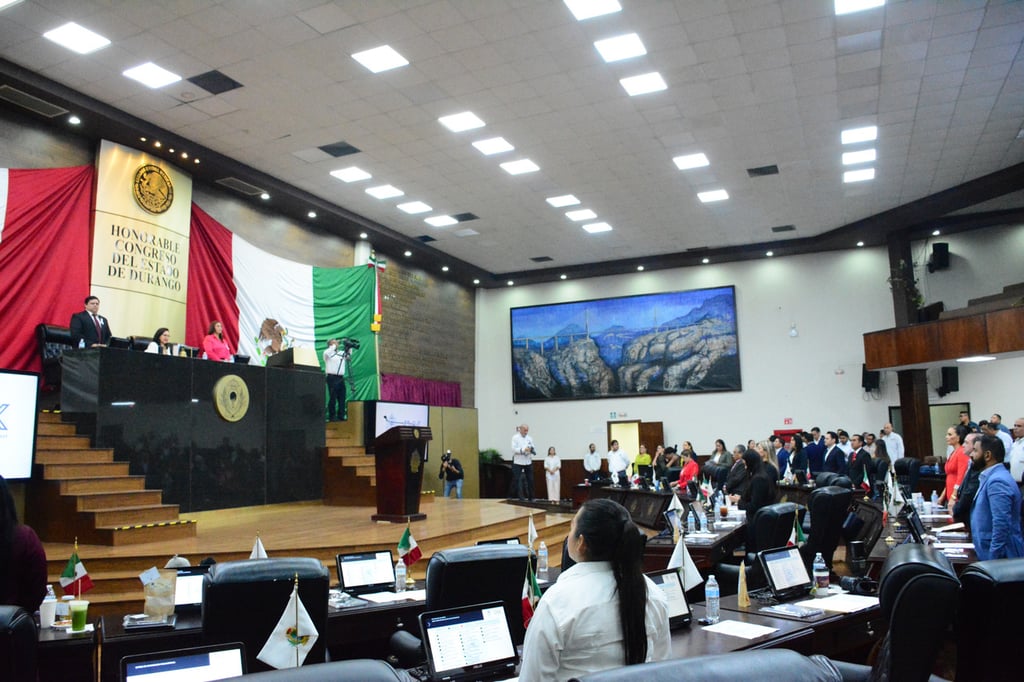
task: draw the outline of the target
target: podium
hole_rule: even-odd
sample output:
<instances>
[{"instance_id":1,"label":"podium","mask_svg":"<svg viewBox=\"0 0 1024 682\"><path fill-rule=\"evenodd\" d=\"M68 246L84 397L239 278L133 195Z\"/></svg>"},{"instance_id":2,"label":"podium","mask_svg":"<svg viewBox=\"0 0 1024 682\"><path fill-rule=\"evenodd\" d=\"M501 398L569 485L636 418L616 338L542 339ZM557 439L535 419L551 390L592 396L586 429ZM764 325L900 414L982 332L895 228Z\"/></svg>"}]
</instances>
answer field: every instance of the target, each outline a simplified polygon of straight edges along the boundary
<instances>
[{"instance_id":1,"label":"podium","mask_svg":"<svg viewBox=\"0 0 1024 682\"><path fill-rule=\"evenodd\" d=\"M430 427L396 426L386 431L375 439L377 513L371 516L371 520L399 522L425 519L426 515L419 512L424 463L428 441L432 440Z\"/></svg>"}]
</instances>

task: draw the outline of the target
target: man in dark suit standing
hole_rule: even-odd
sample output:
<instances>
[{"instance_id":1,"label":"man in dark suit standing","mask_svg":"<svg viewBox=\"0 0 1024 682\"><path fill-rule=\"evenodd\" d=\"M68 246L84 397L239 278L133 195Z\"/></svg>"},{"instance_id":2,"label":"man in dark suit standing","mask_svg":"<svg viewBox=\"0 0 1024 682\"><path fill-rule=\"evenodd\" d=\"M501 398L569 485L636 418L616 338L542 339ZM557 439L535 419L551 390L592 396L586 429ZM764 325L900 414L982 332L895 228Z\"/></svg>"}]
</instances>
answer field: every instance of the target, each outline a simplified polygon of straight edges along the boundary
<instances>
[{"instance_id":1,"label":"man in dark suit standing","mask_svg":"<svg viewBox=\"0 0 1024 682\"><path fill-rule=\"evenodd\" d=\"M73 346L77 348L84 343L84 347L104 346L108 344L112 335L107 319L99 314L100 300L95 296L90 295L85 300L85 310L71 316L69 328Z\"/></svg>"},{"instance_id":2,"label":"man in dark suit standing","mask_svg":"<svg viewBox=\"0 0 1024 682\"><path fill-rule=\"evenodd\" d=\"M850 436L850 441L854 450L848 459L848 475L852 482L855 488L860 487L870 491L872 486L871 465L871 456L864 447L863 437L860 433L855 433Z\"/></svg>"},{"instance_id":3,"label":"man in dark suit standing","mask_svg":"<svg viewBox=\"0 0 1024 682\"><path fill-rule=\"evenodd\" d=\"M825 436L826 452L823 467L823 471L830 472L843 476L847 475L847 466L845 454L838 444L838 437L835 431L828 431Z\"/></svg>"}]
</instances>

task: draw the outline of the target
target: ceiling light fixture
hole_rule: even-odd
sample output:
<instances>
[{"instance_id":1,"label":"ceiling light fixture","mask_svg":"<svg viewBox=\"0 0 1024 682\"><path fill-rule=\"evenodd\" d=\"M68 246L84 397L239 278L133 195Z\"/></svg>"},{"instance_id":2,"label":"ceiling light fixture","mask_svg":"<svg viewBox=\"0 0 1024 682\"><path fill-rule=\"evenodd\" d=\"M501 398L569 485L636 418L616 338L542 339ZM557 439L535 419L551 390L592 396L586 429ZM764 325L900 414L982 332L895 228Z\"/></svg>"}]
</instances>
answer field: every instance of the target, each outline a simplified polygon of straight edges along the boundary
<instances>
[{"instance_id":1,"label":"ceiling light fixture","mask_svg":"<svg viewBox=\"0 0 1024 682\"><path fill-rule=\"evenodd\" d=\"M847 152L842 153L842 165L853 165L863 163L874 162L877 156L875 147L869 149Z\"/></svg>"},{"instance_id":2,"label":"ceiling light fixture","mask_svg":"<svg viewBox=\"0 0 1024 682\"><path fill-rule=\"evenodd\" d=\"M193 162L195 163L193 164L200 164L200 159L198 158L194 158Z\"/></svg>"},{"instance_id":3,"label":"ceiling light fixture","mask_svg":"<svg viewBox=\"0 0 1024 682\"><path fill-rule=\"evenodd\" d=\"M441 267L442 272L448 272L449 270L449 266L446 265Z\"/></svg>"},{"instance_id":4,"label":"ceiling light fixture","mask_svg":"<svg viewBox=\"0 0 1024 682\"><path fill-rule=\"evenodd\" d=\"M561 280L565 280L567 279L567 275L565 274L561 274L560 277Z\"/></svg>"},{"instance_id":5,"label":"ceiling light fixture","mask_svg":"<svg viewBox=\"0 0 1024 682\"><path fill-rule=\"evenodd\" d=\"M709 258L703 258L702 261L703 264L709 264L710 262Z\"/></svg>"},{"instance_id":6,"label":"ceiling light fixture","mask_svg":"<svg viewBox=\"0 0 1024 682\"><path fill-rule=\"evenodd\" d=\"M410 257L412 256L412 252L408 250L407 249L404 253L405 258L406 257Z\"/></svg>"},{"instance_id":7,"label":"ceiling light fixture","mask_svg":"<svg viewBox=\"0 0 1024 682\"><path fill-rule=\"evenodd\" d=\"M364 240L368 238L368 234L364 232L361 232L359 236L359 238Z\"/></svg>"},{"instance_id":8,"label":"ceiling light fixture","mask_svg":"<svg viewBox=\"0 0 1024 682\"><path fill-rule=\"evenodd\" d=\"M165 69L151 62L148 62L126 70L121 74L131 79L135 80L152 89L157 89L182 80L180 76Z\"/></svg>"},{"instance_id":9,"label":"ceiling light fixture","mask_svg":"<svg viewBox=\"0 0 1024 682\"><path fill-rule=\"evenodd\" d=\"M431 217L425 219L425 222L434 227L444 227L456 224L459 222L449 215L439 215Z\"/></svg>"},{"instance_id":10,"label":"ceiling light fixture","mask_svg":"<svg viewBox=\"0 0 1024 682\"><path fill-rule=\"evenodd\" d=\"M643 272L645 268L643 267L645 266L641 265L637 267L637 271L639 272Z\"/></svg>"},{"instance_id":11,"label":"ceiling light fixture","mask_svg":"<svg viewBox=\"0 0 1024 682\"><path fill-rule=\"evenodd\" d=\"M767 256L765 257L772 257L774 256L774 252L772 251L767 251L765 255Z\"/></svg>"},{"instance_id":12,"label":"ceiling light fixture","mask_svg":"<svg viewBox=\"0 0 1024 682\"><path fill-rule=\"evenodd\" d=\"M432 207L421 201L413 201L400 204L396 207L411 215L428 212L432 210Z\"/></svg>"},{"instance_id":13,"label":"ceiling light fixture","mask_svg":"<svg viewBox=\"0 0 1024 682\"><path fill-rule=\"evenodd\" d=\"M70 22L44 33L43 37L79 54L88 54L109 45L111 41L105 37L81 26L74 22Z\"/></svg>"},{"instance_id":14,"label":"ceiling light fixture","mask_svg":"<svg viewBox=\"0 0 1024 682\"><path fill-rule=\"evenodd\" d=\"M932 232L932 236L940 236L941 232L937 229Z\"/></svg>"},{"instance_id":15,"label":"ceiling light fixture","mask_svg":"<svg viewBox=\"0 0 1024 682\"><path fill-rule=\"evenodd\" d=\"M956 362L969 363L973 363L993 361L998 358L995 356L980 355L978 356L969 356L957 359Z\"/></svg>"},{"instance_id":16,"label":"ceiling light fixture","mask_svg":"<svg viewBox=\"0 0 1024 682\"><path fill-rule=\"evenodd\" d=\"M410 64L408 60L388 45L383 45L378 47L352 54L351 57L373 73L378 73Z\"/></svg>"},{"instance_id":17,"label":"ceiling light fixture","mask_svg":"<svg viewBox=\"0 0 1024 682\"><path fill-rule=\"evenodd\" d=\"M317 213L316 212L311 210L307 213L307 217L311 219L315 219L317 217Z\"/></svg>"},{"instance_id":18,"label":"ceiling light fixture","mask_svg":"<svg viewBox=\"0 0 1024 682\"><path fill-rule=\"evenodd\" d=\"M857 247L863 247L865 243L862 241L858 241L856 244Z\"/></svg>"},{"instance_id":19,"label":"ceiling light fixture","mask_svg":"<svg viewBox=\"0 0 1024 682\"><path fill-rule=\"evenodd\" d=\"M473 282L474 285L478 285L480 284L480 280L478 279L474 279Z\"/></svg>"},{"instance_id":20,"label":"ceiling light fixture","mask_svg":"<svg viewBox=\"0 0 1024 682\"><path fill-rule=\"evenodd\" d=\"M557 208L581 204L580 200L572 194L567 194L554 197L550 197L546 199L546 202L553 207Z\"/></svg>"},{"instance_id":21,"label":"ceiling light fixture","mask_svg":"<svg viewBox=\"0 0 1024 682\"><path fill-rule=\"evenodd\" d=\"M160 148L162 147L162 143L159 141L154 141L154 145L156 148Z\"/></svg>"},{"instance_id":22,"label":"ceiling light fixture","mask_svg":"<svg viewBox=\"0 0 1024 682\"><path fill-rule=\"evenodd\" d=\"M472 145L482 153L486 155L491 155L510 151L516 148L502 137L495 137L473 142Z\"/></svg>"},{"instance_id":23,"label":"ceiling light fixture","mask_svg":"<svg viewBox=\"0 0 1024 682\"><path fill-rule=\"evenodd\" d=\"M698 199L703 203L711 203L726 200L730 197L727 191L723 189L717 189L697 193Z\"/></svg>"},{"instance_id":24,"label":"ceiling light fixture","mask_svg":"<svg viewBox=\"0 0 1024 682\"><path fill-rule=\"evenodd\" d=\"M651 72L646 74L620 79L620 83L629 96L637 96L667 89L667 85L661 75L657 72Z\"/></svg>"},{"instance_id":25,"label":"ceiling light fixture","mask_svg":"<svg viewBox=\"0 0 1024 682\"><path fill-rule=\"evenodd\" d=\"M597 214L593 211L589 209L582 209L566 212L565 214L570 220L574 221L591 220L597 218Z\"/></svg>"},{"instance_id":26,"label":"ceiling light fixture","mask_svg":"<svg viewBox=\"0 0 1024 682\"><path fill-rule=\"evenodd\" d=\"M187 152L182 152L181 154L181 158L187 160L189 157Z\"/></svg>"},{"instance_id":27,"label":"ceiling light fixture","mask_svg":"<svg viewBox=\"0 0 1024 682\"><path fill-rule=\"evenodd\" d=\"M644 44L636 33L630 33L594 42L594 46L606 63L610 63L648 54Z\"/></svg>"},{"instance_id":28,"label":"ceiling light fixture","mask_svg":"<svg viewBox=\"0 0 1024 682\"><path fill-rule=\"evenodd\" d=\"M835 15L838 16L873 9L884 5L886 0L834 0Z\"/></svg>"},{"instance_id":29,"label":"ceiling light fixture","mask_svg":"<svg viewBox=\"0 0 1024 682\"><path fill-rule=\"evenodd\" d=\"M485 123L478 117L470 111L466 111L460 113L442 117L437 120L452 132L459 132L484 127Z\"/></svg>"},{"instance_id":30,"label":"ceiling light fixture","mask_svg":"<svg viewBox=\"0 0 1024 682\"><path fill-rule=\"evenodd\" d=\"M877 140L877 126L871 125L861 127L846 129L841 131L841 144L845 145Z\"/></svg>"},{"instance_id":31,"label":"ceiling light fixture","mask_svg":"<svg viewBox=\"0 0 1024 682\"><path fill-rule=\"evenodd\" d=\"M612 226L605 222L598 222L584 225L582 227L587 233L593 234L612 231Z\"/></svg>"},{"instance_id":32,"label":"ceiling light fixture","mask_svg":"<svg viewBox=\"0 0 1024 682\"><path fill-rule=\"evenodd\" d=\"M507 282L507 286L511 286L510 287L514 285L514 281L512 280L508 280Z\"/></svg>"},{"instance_id":33,"label":"ceiling light fixture","mask_svg":"<svg viewBox=\"0 0 1024 682\"><path fill-rule=\"evenodd\" d=\"M873 180L875 177L875 168L866 168L864 169L855 170L843 172L843 183L852 183Z\"/></svg>"},{"instance_id":34,"label":"ceiling light fixture","mask_svg":"<svg viewBox=\"0 0 1024 682\"><path fill-rule=\"evenodd\" d=\"M563 0L564 3L578 21L583 21L591 18L621 11L621 6L617 0Z\"/></svg>"},{"instance_id":35,"label":"ceiling light fixture","mask_svg":"<svg viewBox=\"0 0 1024 682\"><path fill-rule=\"evenodd\" d=\"M381 200L405 195L403 191L397 188L392 185L388 184L379 186L372 187L365 190L366 193L376 198Z\"/></svg>"},{"instance_id":36,"label":"ceiling light fixture","mask_svg":"<svg viewBox=\"0 0 1024 682\"><path fill-rule=\"evenodd\" d=\"M522 159L500 164L501 168L511 175L519 175L539 171L541 168L530 159Z\"/></svg>"},{"instance_id":37,"label":"ceiling light fixture","mask_svg":"<svg viewBox=\"0 0 1024 682\"><path fill-rule=\"evenodd\" d=\"M371 174L355 166L351 166L346 168L330 171L330 175L344 182L349 183L373 178Z\"/></svg>"},{"instance_id":38,"label":"ceiling light fixture","mask_svg":"<svg viewBox=\"0 0 1024 682\"><path fill-rule=\"evenodd\" d=\"M707 157L704 153L695 153L693 154L678 156L672 159L679 170L686 170L709 166L709 161Z\"/></svg>"},{"instance_id":39,"label":"ceiling light fixture","mask_svg":"<svg viewBox=\"0 0 1024 682\"><path fill-rule=\"evenodd\" d=\"M270 194L266 192L262 192L259 198L265 201L270 199Z\"/></svg>"},{"instance_id":40,"label":"ceiling light fixture","mask_svg":"<svg viewBox=\"0 0 1024 682\"><path fill-rule=\"evenodd\" d=\"M68 123L72 125L77 125L81 124L81 119L76 115L71 115L68 119Z\"/></svg>"}]
</instances>

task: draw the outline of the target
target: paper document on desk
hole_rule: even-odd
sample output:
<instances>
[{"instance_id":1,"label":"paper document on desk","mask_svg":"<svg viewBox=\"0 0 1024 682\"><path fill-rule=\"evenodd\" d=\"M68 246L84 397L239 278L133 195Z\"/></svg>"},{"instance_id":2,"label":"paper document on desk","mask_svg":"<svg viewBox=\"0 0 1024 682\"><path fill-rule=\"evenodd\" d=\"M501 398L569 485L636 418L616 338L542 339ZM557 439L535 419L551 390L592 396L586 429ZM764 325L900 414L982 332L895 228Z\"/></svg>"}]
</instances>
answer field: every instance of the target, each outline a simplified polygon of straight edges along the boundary
<instances>
[{"instance_id":1,"label":"paper document on desk","mask_svg":"<svg viewBox=\"0 0 1024 682\"><path fill-rule=\"evenodd\" d=\"M875 597L849 594L839 594L823 598L814 598L795 603L799 606L810 608L818 608L830 612L851 613L879 605L879 599Z\"/></svg>"},{"instance_id":2,"label":"paper document on desk","mask_svg":"<svg viewBox=\"0 0 1024 682\"><path fill-rule=\"evenodd\" d=\"M759 637L771 634L778 630L775 628L732 620L724 620L714 625L705 626L703 630L737 637L745 639L755 639Z\"/></svg>"},{"instance_id":3,"label":"paper document on desk","mask_svg":"<svg viewBox=\"0 0 1024 682\"><path fill-rule=\"evenodd\" d=\"M974 549L974 544L971 542L936 542L933 546L937 549L941 549L943 550L948 549L961 550Z\"/></svg>"},{"instance_id":4,"label":"paper document on desk","mask_svg":"<svg viewBox=\"0 0 1024 682\"><path fill-rule=\"evenodd\" d=\"M402 592L385 592L365 594L360 595L360 598L374 603L387 603L401 601L416 601L425 600L425 589L421 590L409 590Z\"/></svg>"}]
</instances>

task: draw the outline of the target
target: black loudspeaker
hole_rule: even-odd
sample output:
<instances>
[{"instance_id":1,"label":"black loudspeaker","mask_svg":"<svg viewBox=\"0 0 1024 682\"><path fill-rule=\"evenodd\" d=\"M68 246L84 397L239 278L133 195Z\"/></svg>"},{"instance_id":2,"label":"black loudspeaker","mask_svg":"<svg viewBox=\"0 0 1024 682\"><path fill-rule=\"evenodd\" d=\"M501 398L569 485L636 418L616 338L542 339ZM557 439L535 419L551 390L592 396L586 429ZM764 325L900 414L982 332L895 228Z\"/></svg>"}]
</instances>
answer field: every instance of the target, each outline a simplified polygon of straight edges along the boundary
<instances>
[{"instance_id":1,"label":"black loudspeaker","mask_svg":"<svg viewBox=\"0 0 1024 682\"><path fill-rule=\"evenodd\" d=\"M865 391L878 390L880 386L880 372L868 370L866 364L862 364L862 387Z\"/></svg>"},{"instance_id":2,"label":"black loudspeaker","mask_svg":"<svg viewBox=\"0 0 1024 682\"><path fill-rule=\"evenodd\" d=\"M948 243L941 242L937 242L932 244L932 252L927 265L928 271L931 272L948 269L950 264L949 255L949 247Z\"/></svg>"},{"instance_id":3,"label":"black loudspeaker","mask_svg":"<svg viewBox=\"0 0 1024 682\"><path fill-rule=\"evenodd\" d=\"M941 367L941 384L937 390L938 395L942 397L951 392L955 392L959 390L958 368L954 366L950 367Z\"/></svg>"}]
</instances>

